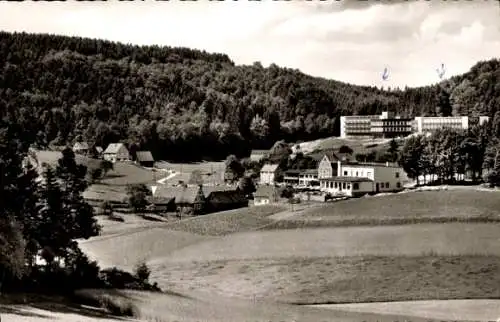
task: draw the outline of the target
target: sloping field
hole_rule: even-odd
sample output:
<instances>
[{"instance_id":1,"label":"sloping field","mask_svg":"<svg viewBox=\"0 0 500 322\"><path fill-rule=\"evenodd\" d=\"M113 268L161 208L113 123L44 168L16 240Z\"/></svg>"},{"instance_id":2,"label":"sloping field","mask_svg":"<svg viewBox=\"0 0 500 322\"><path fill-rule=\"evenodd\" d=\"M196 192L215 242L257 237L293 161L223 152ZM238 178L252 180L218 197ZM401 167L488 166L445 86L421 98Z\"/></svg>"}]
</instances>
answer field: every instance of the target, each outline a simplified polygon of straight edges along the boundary
<instances>
[{"instance_id":1,"label":"sloping field","mask_svg":"<svg viewBox=\"0 0 500 322\"><path fill-rule=\"evenodd\" d=\"M116 266L125 269L131 269L141 261L149 261L166 257L171 251L206 240L208 237L199 236L188 233L168 230L164 228L154 228L150 227L134 232L108 236L101 236L86 240L79 241L80 248L92 259L97 261L101 267L105 267Z\"/></svg>"},{"instance_id":2,"label":"sloping field","mask_svg":"<svg viewBox=\"0 0 500 322\"><path fill-rule=\"evenodd\" d=\"M393 225L432 222L454 222L458 221L469 222L500 222L500 193L494 192L477 191L470 189L457 189L446 191L428 191L401 193L382 196L365 197L357 199L353 199L326 204L322 206L306 209L273 225L268 226L264 229L278 229L308 227L351 226L360 225Z\"/></svg>"},{"instance_id":3,"label":"sloping field","mask_svg":"<svg viewBox=\"0 0 500 322\"><path fill-rule=\"evenodd\" d=\"M336 257L374 255L381 256L417 256L429 253L441 255L500 255L500 224L474 224L448 223L446 224L426 224L397 226L359 227L349 227L285 230L240 233L194 245L172 253L169 258L173 261L202 261L269 258L304 257L320 257L329 256Z\"/></svg>"},{"instance_id":4,"label":"sloping field","mask_svg":"<svg viewBox=\"0 0 500 322\"><path fill-rule=\"evenodd\" d=\"M456 321L459 320L490 321L497 321L500 317L500 300L447 300L443 301L423 301L401 302L370 303L348 304L320 305L314 307L329 308L337 310L344 310L354 312L366 312L384 314L402 314L432 319L438 319L443 320L447 319Z\"/></svg>"}]
</instances>

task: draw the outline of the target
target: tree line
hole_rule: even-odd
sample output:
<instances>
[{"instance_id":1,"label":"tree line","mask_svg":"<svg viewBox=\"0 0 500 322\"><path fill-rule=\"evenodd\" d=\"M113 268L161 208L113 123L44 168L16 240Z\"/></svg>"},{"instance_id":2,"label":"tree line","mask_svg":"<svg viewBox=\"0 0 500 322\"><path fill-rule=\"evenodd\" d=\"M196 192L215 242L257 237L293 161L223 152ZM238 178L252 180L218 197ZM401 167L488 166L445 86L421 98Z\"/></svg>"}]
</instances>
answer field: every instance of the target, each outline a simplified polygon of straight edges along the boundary
<instances>
[{"instance_id":1,"label":"tree line","mask_svg":"<svg viewBox=\"0 0 500 322\"><path fill-rule=\"evenodd\" d=\"M138 276L116 270L101 270L95 262L91 262L79 248L76 239L86 239L99 234L100 228L96 220L94 210L83 198L82 193L88 187L90 178L86 166L77 164L73 151L68 148L63 150L56 166L36 163L29 151L30 143L24 135L24 128L11 119L2 118L0 122L0 172L2 176L0 183L0 266L0 292L60 292L67 294L79 288L120 287L142 288L158 290L156 286L151 285L144 279L144 267L138 267ZM39 263L43 259L46 263Z\"/></svg>"},{"instance_id":2,"label":"tree line","mask_svg":"<svg viewBox=\"0 0 500 322\"><path fill-rule=\"evenodd\" d=\"M385 110L395 112L402 116L433 115L487 115L494 117L500 105L500 86L497 80L500 76L500 61L494 60L478 63L466 74L427 87L382 90L375 87L352 85L332 80L308 76L295 69L281 68L274 64L264 68L258 61L252 65L235 65L227 55L182 48L151 46L135 46L94 39L50 35L0 32L0 112L13 113L39 147L62 146L81 140L105 148L109 143L122 141L134 150L151 150L156 160L193 161L204 159L223 159L232 153L240 158L247 156L252 148L267 149L280 140L291 142L339 135L339 115L364 114L377 114Z\"/></svg>"},{"instance_id":3,"label":"tree line","mask_svg":"<svg viewBox=\"0 0 500 322\"><path fill-rule=\"evenodd\" d=\"M441 183L445 182L452 183L469 179L473 182L485 181L493 186L498 186L500 182L500 142L498 138L498 129L500 129L498 119L466 130L443 129L428 135L420 135L409 138L400 151L399 162L410 178L415 179L418 184L432 182ZM424 178L422 183L420 178Z\"/></svg>"}]
</instances>

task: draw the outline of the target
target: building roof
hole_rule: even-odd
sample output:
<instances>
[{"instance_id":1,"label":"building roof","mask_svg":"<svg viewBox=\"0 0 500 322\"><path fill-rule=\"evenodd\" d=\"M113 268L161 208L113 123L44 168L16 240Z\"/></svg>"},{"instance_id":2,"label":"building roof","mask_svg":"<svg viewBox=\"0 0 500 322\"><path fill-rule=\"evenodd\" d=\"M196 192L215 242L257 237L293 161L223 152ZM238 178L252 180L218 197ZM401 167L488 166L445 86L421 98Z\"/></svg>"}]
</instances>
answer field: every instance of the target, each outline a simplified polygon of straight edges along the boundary
<instances>
[{"instance_id":1,"label":"building roof","mask_svg":"<svg viewBox=\"0 0 500 322\"><path fill-rule=\"evenodd\" d=\"M319 179L322 181L326 181L345 182L374 182L370 178L364 177L342 176L333 176L335 177Z\"/></svg>"},{"instance_id":2,"label":"building roof","mask_svg":"<svg viewBox=\"0 0 500 322\"><path fill-rule=\"evenodd\" d=\"M247 200L244 194L239 190L233 187L227 187L230 189L204 189L205 198L209 199L208 201L216 203L226 203L228 204L245 202Z\"/></svg>"},{"instance_id":3,"label":"building roof","mask_svg":"<svg viewBox=\"0 0 500 322\"><path fill-rule=\"evenodd\" d=\"M275 172L277 170L278 166L278 164L266 164L262 167L261 172Z\"/></svg>"},{"instance_id":4,"label":"building roof","mask_svg":"<svg viewBox=\"0 0 500 322\"><path fill-rule=\"evenodd\" d=\"M194 203L198 194L199 188L198 186L190 186L186 187L184 186L170 187L162 185L158 187L157 191L155 193L155 197L164 198L166 199L171 198L175 198L175 201L177 204L182 203L186 203L190 204Z\"/></svg>"},{"instance_id":5,"label":"building roof","mask_svg":"<svg viewBox=\"0 0 500 322\"><path fill-rule=\"evenodd\" d=\"M96 153L102 153L103 152L103 148L99 146L98 146L94 149L98 152Z\"/></svg>"},{"instance_id":6,"label":"building roof","mask_svg":"<svg viewBox=\"0 0 500 322\"><path fill-rule=\"evenodd\" d=\"M316 169L306 169L304 170L303 170L299 173L302 175L311 174L315 175L313 174L318 174L318 170Z\"/></svg>"},{"instance_id":7,"label":"building roof","mask_svg":"<svg viewBox=\"0 0 500 322\"><path fill-rule=\"evenodd\" d=\"M296 176L298 177L300 175L301 171L302 170L293 169L285 171L285 176Z\"/></svg>"},{"instance_id":8,"label":"building roof","mask_svg":"<svg viewBox=\"0 0 500 322\"><path fill-rule=\"evenodd\" d=\"M76 142L73 147L73 150L88 150L89 148L89 146L87 142Z\"/></svg>"},{"instance_id":9,"label":"building roof","mask_svg":"<svg viewBox=\"0 0 500 322\"><path fill-rule=\"evenodd\" d=\"M121 147L125 147L126 146L122 143L112 143L108 145L108 146L104 152L106 154L114 154L118 153L118 152Z\"/></svg>"},{"instance_id":10,"label":"building roof","mask_svg":"<svg viewBox=\"0 0 500 322\"><path fill-rule=\"evenodd\" d=\"M137 161L142 162L154 162L154 159L150 151L140 151L136 152L136 157Z\"/></svg>"},{"instance_id":11,"label":"building roof","mask_svg":"<svg viewBox=\"0 0 500 322\"><path fill-rule=\"evenodd\" d=\"M218 186L209 186L203 185L202 188L202 190L204 194L206 197L209 196L210 193L215 192L224 192L237 191L237 187L235 186L222 185Z\"/></svg>"},{"instance_id":12,"label":"building roof","mask_svg":"<svg viewBox=\"0 0 500 322\"><path fill-rule=\"evenodd\" d=\"M397 163L393 163L385 162L387 163L373 162L345 162L347 163L342 163L342 166L357 167L380 167L397 168L401 168Z\"/></svg>"},{"instance_id":13,"label":"building roof","mask_svg":"<svg viewBox=\"0 0 500 322\"><path fill-rule=\"evenodd\" d=\"M255 194L254 192L254 197L267 197L271 198L275 195L279 196L279 188L274 186L272 186L262 185L257 188Z\"/></svg>"}]
</instances>

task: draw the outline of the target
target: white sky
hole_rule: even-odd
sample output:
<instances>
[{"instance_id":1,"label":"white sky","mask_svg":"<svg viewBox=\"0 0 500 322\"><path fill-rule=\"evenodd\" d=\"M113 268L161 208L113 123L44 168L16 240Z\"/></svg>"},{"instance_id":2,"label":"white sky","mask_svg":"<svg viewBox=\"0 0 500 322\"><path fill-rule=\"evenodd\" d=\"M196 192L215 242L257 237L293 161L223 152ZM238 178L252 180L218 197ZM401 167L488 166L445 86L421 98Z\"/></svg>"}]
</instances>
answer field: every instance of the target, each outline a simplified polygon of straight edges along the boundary
<instances>
[{"instance_id":1,"label":"white sky","mask_svg":"<svg viewBox=\"0 0 500 322\"><path fill-rule=\"evenodd\" d=\"M494 0L454 1L439 0L381 4L374 0L312 1L251 1L245 0L220 2L203 0L196 2L172 0L166 1L120 2L111 0L107 2L0 2L0 30L50 33L108 39L127 43L181 46L228 54L236 64L250 64L259 60L265 67L270 63L298 69L308 74L361 85L390 86L420 86L438 82L437 68L444 62L446 68L446 77L466 72L475 62L500 56L500 3ZM386 66L389 70L389 80L382 81L381 74Z\"/></svg>"}]
</instances>

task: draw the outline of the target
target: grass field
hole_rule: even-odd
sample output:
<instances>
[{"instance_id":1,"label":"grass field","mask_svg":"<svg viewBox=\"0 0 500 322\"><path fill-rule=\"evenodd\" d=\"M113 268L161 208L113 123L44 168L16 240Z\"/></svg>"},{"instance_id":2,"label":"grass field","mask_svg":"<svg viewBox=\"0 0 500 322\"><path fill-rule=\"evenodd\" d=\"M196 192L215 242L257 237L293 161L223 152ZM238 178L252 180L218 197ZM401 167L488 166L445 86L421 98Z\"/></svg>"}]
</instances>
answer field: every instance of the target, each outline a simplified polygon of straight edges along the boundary
<instances>
[{"instance_id":1,"label":"grass field","mask_svg":"<svg viewBox=\"0 0 500 322\"><path fill-rule=\"evenodd\" d=\"M322 139L318 140L300 143L301 149L304 153L310 153L314 151L318 151L328 149L332 149L337 150L344 145L348 146L353 150L353 154L362 153L367 153L378 150L385 149L388 147L389 139L358 138L353 139L334 137Z\"/></svg>"},{"instance_id":2,"label":"grass field","mask_svg":"<svg viewBox=\"0 0 500 322\"><path fill-rule=\"evenodd\" d=\"M346 200L304 210L294 215L267 227L264 229L287 229L304 227L322 227L368 225L392 225L435 222L433 223L448 222L500 222L500 194L496 192L477 191L472 189L458 189L446 191L428 191L401 193L383 196L377 196Z\"/></svg>"},{"instance_id":3,"label":"grass field","mask_svg":"<svg viewBox=\"0 0 500 322\"><path fill-rule=\"evenodd\" d=\"M374 312L382 314L404 314L432 319L439 319L444 320L449 319L456 321L464 319L478 321L496 321L500 316L500 300L450 300L448 301L426 301L404 302L374 303L350 304L326 305L320 305L316 307L346 310L353 312Z\"/></svg>"},{"instance_id":4,"label":"grass field","mask_svg":"<svg viewBox=\"0 0 500 322\"><path fill-rule=\"evenodd\" d=\"M165 184L169 185L176 184L180 181L187 182L190 178L192 171L197 170L201 171L203 178L204 183L208 183L217 184L223 183L223 176L225 168L224 162L211 162L189 163L180 163L160 162L156 165L161 168L174 170L178 174L171 179L166 181Z\"/></svg>"},{"instance_id":5,"label":"grass field","mask_svg":"<svg viewBox=\"0 0 500 322\"><path fill-rule=\"evenodd\" d=\"M494 256L370 256L302 258L294 257L270 259L238 260L224 260L204 262L167 262L153 265L153 278L162 287L188 294L202 290L209 294L252 300L262 300L301 304L350 303L444 299L469 299L500 298L500 291L497 286L500 281L500 257Z\"/></svg>"},{"instance_id":6,"label":"grass field","mask_svg":"<svg viewBox=\"0 0 500 322\"><path fill-rule=\"evenodd\" d=\"M216 260L267 259L295 257L321 257L330 256L334 257L357 256L419 256L424 254L447 255L485 255L500 256L500 224L478 224L449 223L445 224L427 224L392 226L366 227L345 227L249 232L234 234L184 248L171 254L169 259L175 261L212 261Z\"/></svg>"}]
</instances>

